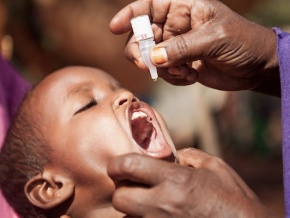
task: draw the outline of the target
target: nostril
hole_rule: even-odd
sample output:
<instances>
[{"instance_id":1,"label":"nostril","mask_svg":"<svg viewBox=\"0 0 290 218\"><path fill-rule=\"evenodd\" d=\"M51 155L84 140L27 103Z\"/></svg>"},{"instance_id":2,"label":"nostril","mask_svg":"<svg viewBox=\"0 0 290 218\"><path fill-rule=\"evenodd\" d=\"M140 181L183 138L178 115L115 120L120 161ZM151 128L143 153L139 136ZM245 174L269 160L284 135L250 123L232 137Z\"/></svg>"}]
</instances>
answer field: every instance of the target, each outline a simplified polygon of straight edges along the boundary
<instances>
[{"instance_id":1,"label":"nostril","mask_svg":"<svg viewBox=\"0 0 290 218\"><path fill-rule=\"evenodd\" d=\"M120 106L126 103L127 101L127 99L124 99L120 101L119 104Z\"/></svg>"},{"instance_id":2,"label":"nostril","mask_svg":"<svg viewBox=\"0 0 290 218\"><path fill-rule=\"evenodd\" d=\"M125 99L120 100L119 102L119 106L120 106L128 102L129 101L130 101L130 99L125 98ZM131 102L135 102L139 100L135 97L134 96L131 100L132 101Z\"/></svg>"},{"instance_id":3,"label":"nostril","mask_svg":"<svg viewBox=\"0 0 290 218\"><path fill-rule=\"evenodd\" d=\"M121 101L120 99L119 106L120 106L128 102L129 101L130 101L129 99L122 99ZM130 102L135 102L139 100L135 97L134 96L131 100L132 101Z\"/></svg>"}]
</instances>

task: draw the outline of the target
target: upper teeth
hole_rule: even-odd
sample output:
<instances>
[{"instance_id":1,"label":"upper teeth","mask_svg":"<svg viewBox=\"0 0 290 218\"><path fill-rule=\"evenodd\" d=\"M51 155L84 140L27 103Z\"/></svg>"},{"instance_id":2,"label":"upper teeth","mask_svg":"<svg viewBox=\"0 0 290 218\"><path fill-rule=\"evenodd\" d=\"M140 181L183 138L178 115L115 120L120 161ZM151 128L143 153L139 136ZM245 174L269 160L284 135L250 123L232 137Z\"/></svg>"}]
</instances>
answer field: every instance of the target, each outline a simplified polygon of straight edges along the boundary
<instances>
[{"instance_id":1,"label":"upper teeth","mask_svg":"<svg viewBox=\"0 0 290 218\"><path fill-rule=\"evenodd\" d=\"M145 112L140 111L136 111L132 113L132 117L131 118L132 120L136 119L140 117L147 117L147 114L143 113Z\"/></svg>"}]
</instances>

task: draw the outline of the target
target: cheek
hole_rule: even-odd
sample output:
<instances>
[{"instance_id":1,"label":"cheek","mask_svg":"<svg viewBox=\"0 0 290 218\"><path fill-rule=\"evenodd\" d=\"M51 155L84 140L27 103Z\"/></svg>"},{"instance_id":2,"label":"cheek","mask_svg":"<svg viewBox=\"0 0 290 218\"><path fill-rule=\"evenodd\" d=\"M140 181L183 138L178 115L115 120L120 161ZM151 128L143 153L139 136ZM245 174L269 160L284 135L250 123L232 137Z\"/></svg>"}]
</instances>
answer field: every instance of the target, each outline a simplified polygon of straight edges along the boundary
<instances>
[{"instance_id":1,"label":"cheek","mask_svg":"<svg viewBox=\"0 0 290 218\"><path fill-rule=\"evenodd\" d=\"M133 139L130 136L131 132L124 122L124 126L121 126L119 121L112 114L98 113L95 112L90 114L90 116L85 116L79 117L66 126L67 128L61 128L62 136L60 139L66 149L63 149L62 154L59 158L66 158L68 161L68 167L77 168L81 175L87 178L93 176L107 176L106 168L109 161L119 155L135 152L140 152L137 146L133 143ZM102 116L98 116L98 114L102 114Z\"/></svg>"},{"instance_id":2,"label":"cheek","mask_svg":"<svg viewBox=\"0 0 290 218\"><path fill-rule=\"evenodd\" d=\"M92 120L88 121L84 124L80 125L80 128L69 135L73 136L70 141L73 145L74 149L78 151L78 159L86 159L92 163L95 163L98 167L102 166L106 167L109 160L116 156L128 153L135 152L134 147L131 140L128 135L120 125L114 120L106 118L102 118L95 121Z\"/></svg>"}]
</instances>

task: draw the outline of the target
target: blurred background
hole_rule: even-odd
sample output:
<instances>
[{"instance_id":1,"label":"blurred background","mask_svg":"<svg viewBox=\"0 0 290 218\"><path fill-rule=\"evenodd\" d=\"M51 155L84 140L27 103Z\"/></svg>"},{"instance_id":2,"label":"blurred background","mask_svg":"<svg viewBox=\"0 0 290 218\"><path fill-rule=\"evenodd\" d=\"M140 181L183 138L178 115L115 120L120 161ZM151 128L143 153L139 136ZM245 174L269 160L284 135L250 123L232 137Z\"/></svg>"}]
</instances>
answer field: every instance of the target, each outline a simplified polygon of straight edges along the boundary
<instances>
[{"instance_id":1,"label":"blurred background","mask_svg":"<svg viewBox=\"0 0 290 218\"><path fill-rule=\"evenodd\" d=\"M154 106L164 116L177 148L193 146L224 158L242 177L260 198L262 202L282 215L284 214L282 176L281 141L281 124L280 99L249 92L223 92L214 90L198 85L182 87L175 87L164 82L160 79L156 82L152 81L148 73L139 71L133 64L126 60L123 51L127 36L114 36L109 29L109 22L116 12L132 1L129 0L20 0L0 0L0 34L1 50L4 57L12 62L23 76L31 83L35 83L51 72L61 67L69 65L84 65L96 67L103 69L110 73L126 87L135 93L138 97ZM269 27L280 27L285 30L290 30L290 1L284 0L224 0L222 1L235 11L253 21Z\"/></svg>"}]
</instances>

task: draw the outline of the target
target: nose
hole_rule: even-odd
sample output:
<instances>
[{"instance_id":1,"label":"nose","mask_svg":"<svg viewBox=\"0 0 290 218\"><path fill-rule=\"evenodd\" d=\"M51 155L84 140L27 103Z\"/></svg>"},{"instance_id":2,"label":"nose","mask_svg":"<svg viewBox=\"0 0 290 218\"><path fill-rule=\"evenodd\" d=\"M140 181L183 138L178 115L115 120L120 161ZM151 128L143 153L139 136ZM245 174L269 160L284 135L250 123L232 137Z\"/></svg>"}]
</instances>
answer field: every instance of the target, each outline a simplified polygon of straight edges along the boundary
<instances>
[{"instance_id":1,"label":"nose","mask_svg":"<svg viewBox=\"0 0 290 218\"><path fill-rule=\"evenodd\" d=\"M120 91L116 93L116 97L114 101L114 108L117 109L121 106L126 104L134 102L139 101L137 97L136 97L130 92L126 90L120 90Z\"/></svg>"}]
</instances>

